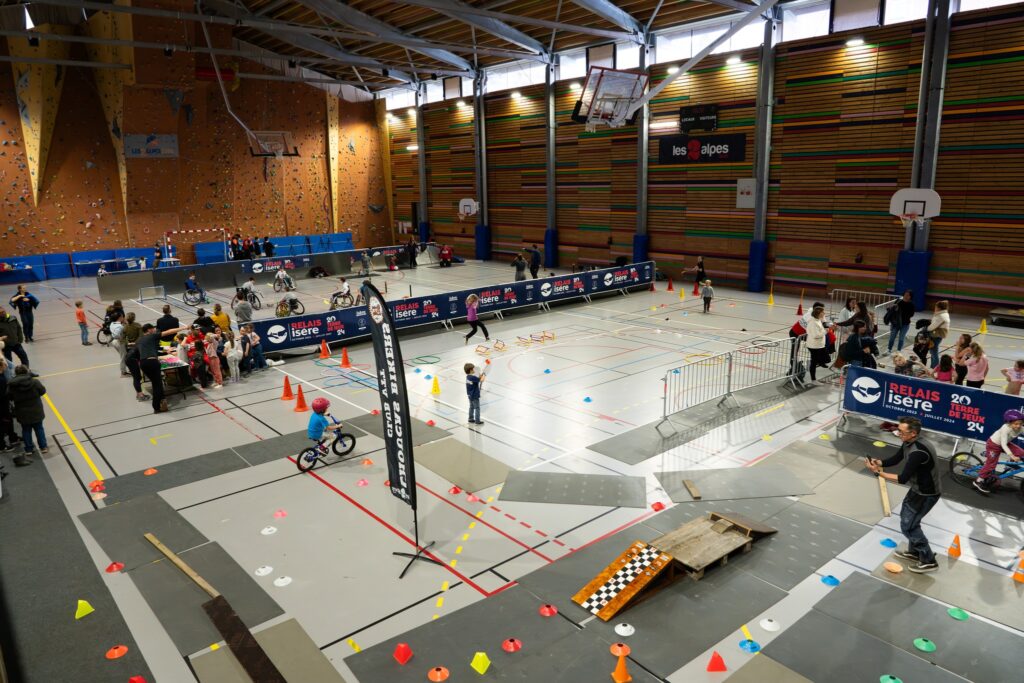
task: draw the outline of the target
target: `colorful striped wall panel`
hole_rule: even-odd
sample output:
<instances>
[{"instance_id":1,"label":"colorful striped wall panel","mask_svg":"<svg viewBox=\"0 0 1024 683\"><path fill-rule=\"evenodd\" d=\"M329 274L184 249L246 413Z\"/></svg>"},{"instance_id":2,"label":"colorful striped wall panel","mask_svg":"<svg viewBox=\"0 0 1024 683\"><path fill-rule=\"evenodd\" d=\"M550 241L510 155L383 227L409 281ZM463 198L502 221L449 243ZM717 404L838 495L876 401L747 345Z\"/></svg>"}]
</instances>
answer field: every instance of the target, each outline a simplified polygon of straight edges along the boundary
<instances>
[{"instance_id":1,"label":"colorful striped wall panel","mask_svg":"<svg viewBox=\"0 0 1024 683\"><path fill-rule=\"evenodd\" d=\"M411 206L419 201L419 180L417 151L407 149L417 144L417 132L415 126L416 116L406 110L397 110L389 113L387 119L390 144L390 152L394 209L394 220L399 223L412 223L414 219ZM416 226L412 224L412 230L416 231Z\"/></svg>"},{"instance_id":2,"label":"colorful striped wall panel","mask_svg":"<svg viewBox=\"0 0 1024 683\"><path fill-rule=\"evenodd\" d=\"M423 106L429 213L432 238L452 245L460 256L473 257L474 253L476 217L469 217L460 222L458 213L459 201L464 198L476 198L474 123L473 108L467 104L459 107L458 100L449 100Z\"/></svg>"},{"instance_id":3,"label":"colorful striped wall panel","mask_svg":"<svg viewBox=\"0 0 1024 683\"><path fill-rule=\"evenodd\" d=\"M1024 271L1020 241L1024 219L1024 14L1019 5L957 15L953 20L942 123L936 188L943 198L942 215L933 221L930 240L933 253L928 295L938 298L1024 305Z\"/></svg>"},{"instance_id":4,"label":"colorful striped wall panel","mask_svg":"<svg viewBox=\"0 0 1024 683\"><path fill-rule=\"evenodd\" d=\"M617 128L602 127L592 133L587 132L584 125L571 120L571 113L580 93L570 87L575 81L561 81L555 84L556 112L556 149L557 223L559 234L559 263L564 267L580 264L607 264L620 255L632 257L632 241L636 228L637 151L636 125Z\"/></svg>"},{"instance_id":5,"label":"colorful striped wall panel","mask_svg":"<svg viewBox=\"0 0 1024 683\"><path fill-rule=\"evenodd\" d=\"M769 276L779 288L882 290L892 287L897 255L903 244L903 225L888 214L889 197L897 190L910 184L924 22L915 22L782 44L778 47L768 216ZM855 35L866 39L863 46L846 47L846 41Z\"/></svg>"},{"instance_id":6,"label":"colorful striped wall panel","mask_svg":"<svg viewBox=\"0 0 1024 683\"><path fill-rule=\"evenodd\" d=\"M492 233L492 253L496 259L509 259L525 245L537 244L542 247L547 226L545 105L543 84L519 89L520 97L513 97L513 91L502 91L487 95L485 101L488 166L489 222Z\"/></svg>"},{"instance_id":7,"label":"colorful striped wall panel","mask_svg":"<svg viewBox=\"0 0 1024 683\"><path fill-rule=\"evenodd\" d=\"M737 179L754 177L754 144L759 50L749 50L739 54L741 63L726 65L727 54L713 55L665 88L651 103L651 122L656 124L650 135L648 187L648 226L651 258L657 261L659 268L674 277L679 277L681 271L694 265L698 255L703 255L709 277L717 283L744 286L747 280L749 245L753 228L753 209L736 209ZM746 158L743 162L658 165L659 138L679 134L679 126L662 128L658 122L678 121L680 106L719 104L719 124L716 133L693 132L698 135L746 134ZM652 89L666 77L670 63L652 67Z\"/></svg>"}]
</instances>

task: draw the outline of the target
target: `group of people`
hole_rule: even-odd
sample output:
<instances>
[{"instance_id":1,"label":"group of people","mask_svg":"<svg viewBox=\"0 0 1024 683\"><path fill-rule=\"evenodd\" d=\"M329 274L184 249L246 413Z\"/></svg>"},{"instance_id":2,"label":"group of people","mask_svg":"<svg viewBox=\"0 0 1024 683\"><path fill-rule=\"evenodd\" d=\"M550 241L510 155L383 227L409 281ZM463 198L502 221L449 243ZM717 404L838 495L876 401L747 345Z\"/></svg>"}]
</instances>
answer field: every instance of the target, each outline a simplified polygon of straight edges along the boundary
<instances>
[{"instance_id":1,"label":"group of people","mask_svg":"<svg viewBox=\"0 0 1024 683\"><path fill-rule=\"evenodd\" d=\"M265 236L261 242L259 237L247 237L243 238L240 234L236 234L228 240L226 245L228 258L230 260L249 260L263 257L268 258L273 258L275 248L269 236Z\"/></svg>"},{"instance_id":2,"label":"group of people","mask_svg":"<svg viewBox=\"0 0 1024 683\"><path fill-rule=\"evenodd\" d=\"M138 401L151 401L155 414L169 410L164 389L162 356L176 357L187 369L190 380L204 388L220 389L227 378L236 383L251 373L284 363L265 358L260 337L249 322L239 323L238 331L233 330L230 318L219 303L214 305L211 313L200 307L192 323L184 326L174 314L170 305L163 306L162 315L155 323L138 324L134 312L125 312L120 300L115 300L107 309L104 323L110 331L112 347L118 352L121 377L132 379ZM76 319L82 329L83 344L89 345L82 301L75 301ZM151 384L151 394L146 394L143 389L143 377Z\"/></svg>"},{"instance_id":3,"label":"group of people","mask_svg":"<svg viewBox=\"0 0 1024 683\"><path fill-rule=\"evenodd\" d=\"M48 446L43 423L45 415L42 399L47 390L29 366L29 357L22 344L33 341L33 311L39 304L38 299L28 292L24 285L19 285L16 294L10 298L10 303L19 313L21 322L0 305L0 348L3 354L0 360L0 452L12 452L18 448L18 441L22 442L23 453L14 457L14 464L19 467L31 465L30 457L36 453L33 443L33 433L40 453L48 453ZM15 419L22 430L20 436L14 429ZM16 355L20 364L15 367L13 359ZM7 474L0 471L0 476Z\"/></svg>"},{"instance_id":4,"label":"group of people","mask_svg":"<svg viewBox=\"0 0 1024 683\"><path fill-rule=\"evenodd\" d=\"M525 273L528 266L533 280L538 278L542 260L542 254L535 243L532 247L524 248L521 252L517 253L510 264L515 270L515 281L523 281L527 279ZM444 265L443 258L442 265Z\"/></svg>"}]
</instances>

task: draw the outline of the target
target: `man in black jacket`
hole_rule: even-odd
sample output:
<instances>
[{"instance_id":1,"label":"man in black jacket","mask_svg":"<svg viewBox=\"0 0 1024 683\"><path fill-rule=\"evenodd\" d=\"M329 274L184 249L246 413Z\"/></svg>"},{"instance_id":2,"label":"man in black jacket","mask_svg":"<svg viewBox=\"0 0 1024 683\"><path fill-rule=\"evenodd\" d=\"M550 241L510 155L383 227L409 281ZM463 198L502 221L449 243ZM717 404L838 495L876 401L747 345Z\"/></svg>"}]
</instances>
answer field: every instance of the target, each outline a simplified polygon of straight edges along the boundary
<instances>
[{"instance_id":1,"label":"man in black jacket","mask_svg":"<svg viewBox=\"0 0 1024 683\"><path fill-rule=\"evenodd\" d=\"M898 346L898 350L902 352L911 321L916 312L915 306L913 302L913 294L911 290L906 290L899 301L892 305L886 313L886 320L891 328L888 345L888 353L892 354L894 346Z\"/></svg>"},{"instance_id":2,"label":"man in black jacket","mask_svg":"<svg viewBox=\"0 0 1024 683\"><path fill-rule=\"evenodd\" d=\"M4 341L3 356L11 363L13 359L11 355L17 355L22 365L29 366L29 359L23 346L24 338L22 328L18 320L9 314L4 308L0 305L0 341Z\"/></svg>"},{"instance_id":3,"label":"man in black jacket","mask_svg":"<svg viewBox=\"0 0 1024 683\"><path fill-rule=\"evenodd\" d=\"M920 439L921 421L913 417L904 417L899 420L898 435L903 444L892 457L884 460L866 458L865 463L867 468L878 476L911 487L901 506L901 531L908 540L908 550L893 553L903 559L911 561L910 572L922 574L936 571L938 567L934 553L921 527L923 519L941 498L940 475L935 453L931 445ZM883 472L882 468L896 465L905 460L904 468L899 475Z\"/></svg>"},{"instance_id":4,"label":"man in black jacket","mask_svg":"<svg viewBox=\"0 0 1024 683\"><path fill-rule=\"evenodd\" d=\"M34 432L38 441L39 452L43 454L48 452L48 448L43 423L45 416L42 400L42 396L46 394L46 390L43 384L37 379L30 376L29 369L26 365L16 367L15 378L8 383L8 395L13 405L14 416L22 427L22 434L25 450L25 455L33 455L32 433Z\"/></svg>"},{"instance_id":5,"label":"man in black jacket","mask_svg":"<svg viewBox=\"0 0 1024 683\"><path fill-rule=\"evenodd\" d=\"M34 318L34 310L39 304L39 300L33 295L27 291L25 285L18 285L16 294L10 298L10 305L16 309L21 320L24 333L25 340L29 342L33 342Z\"/></svg>"},{"instance_id":6,"label":"man in black jacket","mask_svg":"<svg viewBox=\"0 0 1024 683\"><path fill-rule=\"evenodd\" d=\"M8 383L6 373L7 360L0 358L0 452L9 452L15 450L17 441L22 439L14 433L10 399L8 393ZM32 462L22 455L14 456L14 464L19 467L28 465Z\"/></svg>"}]
</instances>

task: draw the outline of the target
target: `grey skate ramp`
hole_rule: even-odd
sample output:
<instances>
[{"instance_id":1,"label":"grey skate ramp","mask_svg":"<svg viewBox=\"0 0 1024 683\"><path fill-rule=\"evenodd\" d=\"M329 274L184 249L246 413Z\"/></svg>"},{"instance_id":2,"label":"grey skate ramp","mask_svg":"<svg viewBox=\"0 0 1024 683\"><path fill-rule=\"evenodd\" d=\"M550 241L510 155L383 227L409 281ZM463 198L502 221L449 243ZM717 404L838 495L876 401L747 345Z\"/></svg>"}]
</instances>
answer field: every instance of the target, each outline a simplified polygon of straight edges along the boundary
<instances>
[{"instance_id":1,"label":"grey skate ramp","mask_svg":"<svg viewBox=\"0 0 1024 683\"><path fill-rule=\"evenodd\" d=\"M684 484L684 480L692 481L699 490L701 500L707 501L804 495L812 492L812 488L781 465L761 465L756 467L674 471L659 472L655 474L669 498L675 502L689 502L694 500Z\"/></svg>"},{"instance_id":2,"label":"grey skate ramp","mask_svg":"<svg viewBox=\"0 0 1024 683\"><path fill-rule=\"evenodd\" d=\"M586 505L610 507L646 507L646 485L643 477L585 474L512 471L508 476L498 498L507 501Z\"/></svg>"}]
</instances>

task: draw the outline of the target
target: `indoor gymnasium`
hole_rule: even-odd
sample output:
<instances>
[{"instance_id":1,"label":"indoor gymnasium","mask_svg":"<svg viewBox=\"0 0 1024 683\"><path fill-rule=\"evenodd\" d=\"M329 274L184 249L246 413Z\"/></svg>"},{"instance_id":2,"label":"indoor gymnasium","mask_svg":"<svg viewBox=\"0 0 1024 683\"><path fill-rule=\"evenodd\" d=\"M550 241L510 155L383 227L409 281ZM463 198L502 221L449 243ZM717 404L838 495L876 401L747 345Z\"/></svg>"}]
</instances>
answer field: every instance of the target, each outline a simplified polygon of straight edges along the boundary
<instances>
[{"instance_id":1,"label":"indoor gymnasium","mask_svg":"<svg viewBox=\"0 0 1024 683\"><path fill-rule=\"evenodd\" d=\"M1024 606L1024 3L992 0L11 0L0 3L0 377L0 683L384 683L468 681L739 683L1020 682Z\"/></svg>"}]
</instances>

